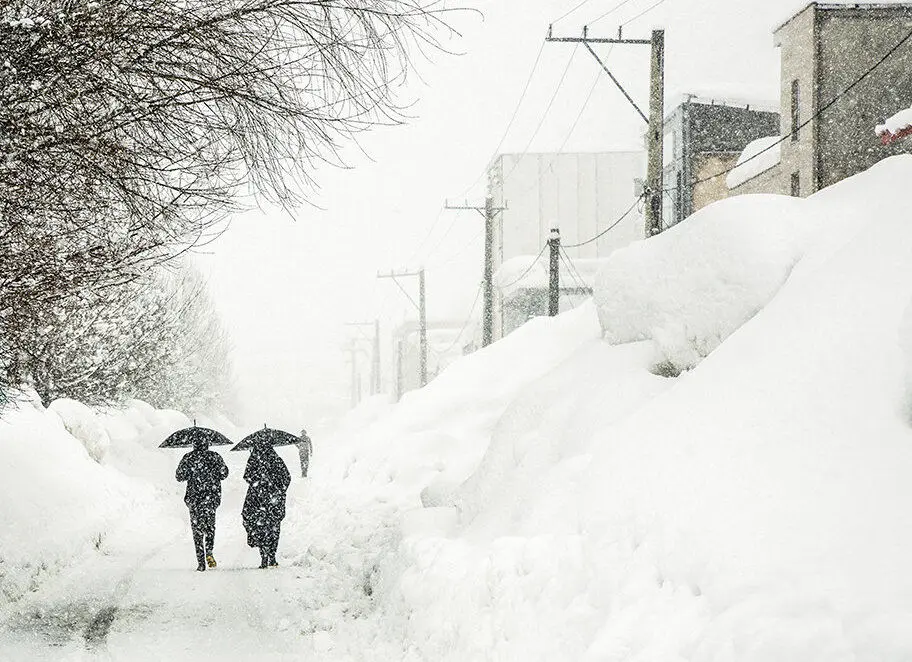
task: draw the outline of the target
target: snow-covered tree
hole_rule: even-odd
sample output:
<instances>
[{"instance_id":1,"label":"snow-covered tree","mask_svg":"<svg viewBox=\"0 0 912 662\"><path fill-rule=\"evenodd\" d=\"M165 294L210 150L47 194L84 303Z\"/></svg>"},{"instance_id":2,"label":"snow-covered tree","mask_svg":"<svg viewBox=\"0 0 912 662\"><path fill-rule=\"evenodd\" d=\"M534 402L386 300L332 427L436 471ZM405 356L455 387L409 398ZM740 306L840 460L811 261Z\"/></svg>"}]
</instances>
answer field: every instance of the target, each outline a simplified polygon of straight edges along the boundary
<instances>
[{"instance_id":1,"label":"snow-covered tree","mask_svg":"<svg viewBox=\"0 0 912 662\"><path fill-rule=\"evenodd\" d=\"M34 388L45 404L63 396L91 404L114 404L129 398L141 398L157 406L209 412L221 408L230 400L231 381L230 346L199 273L187 265L178 270L157 273L146 279L103 292L103 297L89 290L41 309L12 328L0 327L12 358L6 367L6 380L14 384L26 384Z\"/></svg>"},{"instance_id":2,"label":"snow-covered tree","mask_svg":"<svg viewBox=\"0 0 912 662\"><path fill-rule=\"evenodd\" d=\"M339 143L372 126L402 120L396 90L411 68L411 54L435 47L443 4L431 0L28 0L0 1L0 322L9 327L54 315L53 311L33 312L69 295L81 307L95 306L100 289L127 284L184 248L207 239L213 228L243 197L253 193L287 206L300 202L317 161L336 161Z\"/></svg>"}]
</instances>

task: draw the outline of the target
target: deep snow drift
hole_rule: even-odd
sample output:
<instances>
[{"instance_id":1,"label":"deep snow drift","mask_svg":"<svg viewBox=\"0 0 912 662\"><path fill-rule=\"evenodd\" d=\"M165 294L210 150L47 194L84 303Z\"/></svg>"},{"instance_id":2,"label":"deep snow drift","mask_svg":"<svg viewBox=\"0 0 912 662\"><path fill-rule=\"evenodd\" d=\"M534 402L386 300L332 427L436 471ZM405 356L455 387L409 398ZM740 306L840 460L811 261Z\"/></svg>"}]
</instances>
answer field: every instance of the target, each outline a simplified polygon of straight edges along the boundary
<instances>
[{"instance_id":1,"label":"deep snow drift","mask_svg":"<svg viewBox=\"0 0 912 662\"><path fill-rule=\"evenodd\" d=\"M659 237L614 253L600 276L596 295L605 341L590 332L596 313L589 307L533 326L458 364L428 387L350 437L349 489L368 478L407 505L425 485L425 508L403 514L402 542L384 566L376 623L377 641L399 641L403 659L464 660L473 659L898 661L912 659L912 482L912 442L908 409L912 339L912 224L904 190L912 176L912 157L897 157L806 200L750 196L714 205ZM652 374L667 363L686 371L672 380ZM391 659L381 646L372 658ZM509 365L489 367L509 355Z\"/></svg>"},{"instance_id":2,"label":"deep snow drift","mask_svg":"<svg viewBox=\"0 0 912 662\"><path fill-rule=\"evenodd\" d=\"M534 320L504 340L449 367L432 384L394 404L378 398L363 404L334 439L316 439L311 480L294 482L280 552L283 574L270 579L247 572L250 554L232 517L241 497L236 485L229 490L219 572L194 574L172 458L152 445L188 420L177 412L157 412L140 403L104 417L65 401L45 410L28 402L0 423L0 442L8 460L3 470L0 521L11 523L0 541L0 586L21 630L59 601L114 595L119 611L103 659L156 659L473 660L904 662L912 658L912 481L912 223L903 192L912 175L912 157L898 157L805 200L764 196L739 198L709 207L662 235L614 253L597 278L595 300L554 319ZM92 650L62 658L52 646L35 656L27 640L2 638L0 657L23 659L95 659ZM159 545L119 581L98 572L128 561L144 545ZM148 526L131 527L128 515L139 515Z\"/></svg>"}]
</instances>

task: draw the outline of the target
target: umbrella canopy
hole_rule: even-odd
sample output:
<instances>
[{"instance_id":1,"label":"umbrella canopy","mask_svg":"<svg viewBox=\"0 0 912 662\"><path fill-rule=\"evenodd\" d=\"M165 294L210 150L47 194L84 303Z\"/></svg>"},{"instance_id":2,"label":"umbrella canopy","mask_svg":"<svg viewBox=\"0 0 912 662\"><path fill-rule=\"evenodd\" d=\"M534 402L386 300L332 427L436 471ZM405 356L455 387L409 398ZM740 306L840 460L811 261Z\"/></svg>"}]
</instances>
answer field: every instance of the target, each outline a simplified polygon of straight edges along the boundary
<instances>
[{"instance_id":1,"label":"umbrella canopy","mask_svg":"<svg viewBox=\"0 0 912 662\"><path fill-rule=\"evenodd\" d=\"M268 444L274 446L299 444L302 440L300 437L291 433L280 430L268 428L264 426L264 428L249 435L243 439L231 449L231 451L250 450L255 444L262 443Z\"/></svg>"},{"instance_id":2,"label":"umbrella canopy","mask_svg":"<svg viewBox=\"0 0 912 662\"><path fill-rule=\"evenodd\" d=\"M195 446L197 442L205 442L207 446L220 445L230 445L232 442L222 434L209 428L193 426L192 427L179 430L171 434L165 441L160 444L159 448L185 448Z\"/></svg>"}]
</instances>

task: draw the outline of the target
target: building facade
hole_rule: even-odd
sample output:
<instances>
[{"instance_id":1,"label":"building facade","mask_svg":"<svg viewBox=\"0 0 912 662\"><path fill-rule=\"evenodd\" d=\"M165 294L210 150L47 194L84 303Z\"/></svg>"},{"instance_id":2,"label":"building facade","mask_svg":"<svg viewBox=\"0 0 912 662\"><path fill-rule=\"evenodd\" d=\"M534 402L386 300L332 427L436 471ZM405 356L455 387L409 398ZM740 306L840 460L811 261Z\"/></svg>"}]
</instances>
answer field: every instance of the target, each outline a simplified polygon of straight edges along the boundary
<instances>
[{"instance_id":1,"label":"building facade","mask_svg":"<svg viewBox=\"0 0 912 662\"><path fill-rule=\"evenodd\" d=\"M912 101L912 42L889 52L907 35L912 25L912 4L861 3L843 4L812 2L774 31L775 43L781 50L781 136L789 136L782 144L782 153L774 192L805 196L867 169L887 156L909 152L908 144L902 141L889 146L883 146L872 127ZM883 58L883 62L858 84L854 83Z\"/></svg>"},{"instance_id":2,"label":"building facade","mask_svg":"<svg viewBox=\"0 0 912 662\"><path fill-rule=\"evenodd\" d=\"M666 118L664 128L664 179L663 222L666 227L674 225L710 203L726 198L730 194L724 178L712 176L732 168L746 146L754 140L780 132L780 115L769 107L759 107L755 104L703 99L689 94Z\"/></svg>"},{"instance_id":3,"label":"building facade","mask_svg":"<svg viewBox=\"0 0 912 662\"><path fill-rule=\"evenodd\" d=\"M495 205L504 209L496 218L494 248L494 272L513 258L539 255L545 247L553 227L559 227L566 255L571 259L605 258L613 251L645 237L645 227L642 215L636 208L625 215L638 201L636 182L645 178L647 156L643 150L592 153L535 153L498 155L488 168L489 191ZM516 325L515 310L508 312L509 321L505 323L503 301L500 291L495 288L494 337L499 339ZM526 309L537 312L541 307L540 294L529 292ZM597 240L579 247L569 247L588 240L613 227ZM547 264L547 254L540 259Z\"/></svg>"}]
</instances>

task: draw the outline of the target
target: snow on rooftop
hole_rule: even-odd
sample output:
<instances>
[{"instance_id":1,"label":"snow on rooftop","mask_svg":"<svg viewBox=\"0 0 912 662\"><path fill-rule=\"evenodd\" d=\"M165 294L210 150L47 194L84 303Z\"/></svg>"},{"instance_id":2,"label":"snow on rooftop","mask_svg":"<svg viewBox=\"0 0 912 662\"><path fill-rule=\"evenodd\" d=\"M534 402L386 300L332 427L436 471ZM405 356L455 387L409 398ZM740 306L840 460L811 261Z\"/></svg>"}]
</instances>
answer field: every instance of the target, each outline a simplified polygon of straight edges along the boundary
<instances>
[{"instance_id":1,"label":"snow on rooftop","mask_svg":"<svg viewBox=\"0 0 912 662\"><path fill-rule=\"evenodd\" d=\"M735 167L727 176L726 183L730 190L736 187L779 164L781 159L781 136L770 136L755 140L748 144L740 156Z\"/></svg>"}]
</instances>

